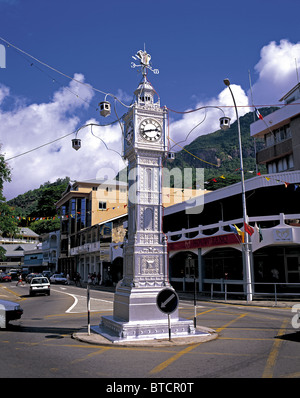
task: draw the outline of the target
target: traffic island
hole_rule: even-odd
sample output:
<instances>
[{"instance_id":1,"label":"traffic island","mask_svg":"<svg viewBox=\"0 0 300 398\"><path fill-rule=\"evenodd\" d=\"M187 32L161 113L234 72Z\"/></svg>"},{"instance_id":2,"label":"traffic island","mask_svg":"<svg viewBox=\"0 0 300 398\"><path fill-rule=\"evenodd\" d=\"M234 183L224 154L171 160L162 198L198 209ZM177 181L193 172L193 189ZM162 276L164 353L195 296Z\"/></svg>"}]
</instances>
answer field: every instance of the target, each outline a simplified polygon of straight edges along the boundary
<instances>
[{"instance_id":1,"label":"traffic island","mask_svg":"<svg viewBox=\"0 0 300 398\"><path fill-rule=\"evenodd\" d=\"M155 336L157 337L150 336L146 336L128 339L129 338L121 338L116 335L115 338L110 337L112 333L106 334L106 331L97 325L98 326L91 326L90 335L86 329L73 333L72 337L77 340L86 343L99 345L124 346L143 346L147 347L180 346L203 343L216 339L218 335L215 330L205 327L199 326L195 328L195 333L190 335L183 336L175 333L175 332L171 334L171 340L168 332Z\"/></svg>"}]
</instances>

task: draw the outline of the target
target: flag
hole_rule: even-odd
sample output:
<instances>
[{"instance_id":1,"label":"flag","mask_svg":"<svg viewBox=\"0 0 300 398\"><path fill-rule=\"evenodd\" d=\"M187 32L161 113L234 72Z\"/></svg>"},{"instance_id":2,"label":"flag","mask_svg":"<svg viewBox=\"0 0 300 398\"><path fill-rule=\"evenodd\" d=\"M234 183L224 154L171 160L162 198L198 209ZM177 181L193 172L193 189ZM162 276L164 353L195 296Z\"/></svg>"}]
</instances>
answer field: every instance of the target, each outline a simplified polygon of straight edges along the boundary
<instances>
[{"instance_id":1,"label":"flag","mask_svg":"<svg viewBox=\"0 0 300 398\"><path fill-rule=\"evenodd\" d=\"M235 225L229 224L230 229L232 232L241 236L243 236L243 232L234 224Z\"/></svg>"},{"instance_id":2,"label":"flag","mask_svg":"<svg viewBox=\"0 0 300 398\"><path fill-rule=\"evenodd\" d=\"M260 243L263 239L263 237L260 226L258 226L260 225L256 226L256 228L259 234L259 241Z\"/></svg>"},{"instance_id":3,"label":"flag","mask_svg":"<svg viewBox=\"0 0 300 398\"><path fill-rule=\"evenodd\" d=\"M229 224L229 227L232 232L236 234L238 233L235 227L231 224Z\"/></svg>"},{"instance_id":4,"label":"flag","mask_svg":"<svg viewBox=\"0 0 300 398\"><path fill-rule=\"evenodd\" d=\"M262 116L257 108L255 108L255 110L256 114L259 119L263 120L263 116Z\"/></svg>"},{"instance_id":5,"label":"flag","mask_svg":"<svg viewBox=\"0 0 300 398\"><path fill-rule=\"evenodd\" d=\"M243 232L234 224L234 228L235 227L238 234L238 235L243 236Z\"/></svg>"},{"instance_id":6,"label":"flag","mask_svg":"<svg viewBox=\"0 0 300 398\"><path fill-rule=\"evenodd\" d=\"M244 222L244 226L245 232L246 232L251 236L254 232L254 230L249 224L245 223Z\"/></svg>"}]
</instances>

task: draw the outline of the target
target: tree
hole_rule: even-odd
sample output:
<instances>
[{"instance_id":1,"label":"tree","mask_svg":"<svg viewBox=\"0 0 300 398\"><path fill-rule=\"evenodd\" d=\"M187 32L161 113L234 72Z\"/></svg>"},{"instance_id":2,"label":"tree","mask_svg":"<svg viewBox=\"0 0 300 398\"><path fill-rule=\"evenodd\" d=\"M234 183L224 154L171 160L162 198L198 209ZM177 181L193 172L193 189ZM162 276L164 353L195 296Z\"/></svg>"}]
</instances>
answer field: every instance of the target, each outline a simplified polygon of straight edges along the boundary
<instances>
[{"instance_id":1,"label":"tree","mask_svg":"<svg viewBox=\"0 0 300 398\"><path fill-rule=\"evenodd\" d=\"M3 188L4 182L11 182L11 172L8 166L5 161L4 156L0 153L0 234L4 236L14 236L18 231L18 227L13 208L12 208L6 203L6 199L3 195Z\"/></svg>"}]
</instances>

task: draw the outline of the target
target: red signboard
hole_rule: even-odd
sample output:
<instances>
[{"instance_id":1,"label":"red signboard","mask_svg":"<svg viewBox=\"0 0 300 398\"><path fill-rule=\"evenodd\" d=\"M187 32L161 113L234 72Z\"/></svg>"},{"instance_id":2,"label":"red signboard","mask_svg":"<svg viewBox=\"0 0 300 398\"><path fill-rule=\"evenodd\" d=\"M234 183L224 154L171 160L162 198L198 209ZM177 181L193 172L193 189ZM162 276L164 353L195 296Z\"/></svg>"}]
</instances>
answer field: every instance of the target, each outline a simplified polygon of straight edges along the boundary
<instances>
[{"instance_id":1,"label":"red signboard","mask_svg":"<svg viewBox=\"0 0 300 398\"><path fill-rule=\"evenodd\" d=\"M241 238L239 235L231 233L231 234L220 235L216 236L212 236L203 238L186 240L182 241L174 242L168 242L168 251L183 250L193 249L205 247L219 246L223 245L236 244L241 243Z\"/></svg>"}]
</instances>

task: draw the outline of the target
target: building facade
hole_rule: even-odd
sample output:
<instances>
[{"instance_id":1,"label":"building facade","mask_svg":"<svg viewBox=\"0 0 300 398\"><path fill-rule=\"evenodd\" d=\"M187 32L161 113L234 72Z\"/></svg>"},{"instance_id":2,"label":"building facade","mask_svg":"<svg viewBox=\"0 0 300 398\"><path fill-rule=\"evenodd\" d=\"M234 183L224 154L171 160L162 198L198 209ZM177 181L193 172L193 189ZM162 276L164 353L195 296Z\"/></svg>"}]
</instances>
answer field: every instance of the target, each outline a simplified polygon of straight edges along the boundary
<instances>
[{"instance_id":1,"label":"building facade","mask_svg":"<svg viewBox=\"0 0 300 398\"><path fill-rule=\"evenodd\" d=\"M123 277L123 241L127 231L128 192L127 183L113 180L90 180L70 185L57 204L60 214L61 221L60 240L57 270L65 274L69 274L73 278L76 273L80 273L83 281L87 281L89 274L97 274L98 283L105 284L115 284ZM194 189L181 189L165 187L163 191L163 200L165 207L187 200L196 195ZM171 176L167 173L167 178Z\"/></svg>"},{"instance_id":2,"label":"building facade","mask_svg":"<svg viewBox=\"0 0 300 398\"><path fill-rule=\"evenodd\" d=\"M197 290L203 292L224 291L225 283L231 292L243 293L245 289L245 272L242 259L243 233L247 233L243 224L241 190L241 184L239 183L208 193L204 197L204 204L203 211L190 217L186 212L184 203L165 209L164 226L168 241L170 281L180 290L192 290L195 274L198 286ZM274 289L273 283L281 283L281 289L289 289L287 284L300 283L300 171L290 172L259 176L246 180L245 184L250 231L252 281L255 293ZM239 233L233 231L232 226L236 226Z\"/></svg>"},{"instance_id":3,"label":"building facade","mask_svg":"<svg viewBox=\"0 0 300 398\"><path fill-rule=\"evenodd\" d=\"M72 279L78 271L86 281L89 273L94 273L103 275L103 262L107 262L108 258L107 253L103 252L106 245L111 243L111 229L108 237L107 229L113 225L106 223L123 216L127 214L127 184L113 180L88 180L90 181L76 182L72 185L70 185L57 204L60 214L61 221L60 250L58 265L59 272L68 273ZM102 255L100 252L100 245L102 242Z\"/></svg>"},{"instance_id":4,"label":"building facade","mask_svg":"<svg viewBox=\"0 0 300 398\"><path fill-rule=\"evenodd\" d=\"M281 108L250 125L250 132L252 137L257 138L263 138L266 146L261 150L257 152L257 163L266 165L268 173L273 173L296 170L300 170L300 84L298 84L280 99L285 103Z\"/></svg>"}]
</instances>

